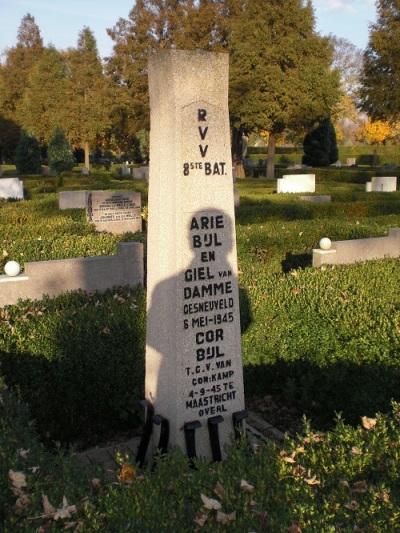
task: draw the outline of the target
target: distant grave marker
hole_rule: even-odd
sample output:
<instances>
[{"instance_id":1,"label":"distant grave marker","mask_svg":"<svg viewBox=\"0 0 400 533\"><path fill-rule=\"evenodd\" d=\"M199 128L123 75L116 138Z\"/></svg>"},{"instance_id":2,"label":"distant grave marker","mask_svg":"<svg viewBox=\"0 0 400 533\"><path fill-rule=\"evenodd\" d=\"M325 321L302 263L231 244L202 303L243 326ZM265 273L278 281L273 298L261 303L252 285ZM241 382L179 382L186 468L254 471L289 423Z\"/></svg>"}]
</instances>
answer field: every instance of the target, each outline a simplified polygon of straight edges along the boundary
<instances>
[{"instance_id":1,"label":"distant grave marker","mask_svg":"<svg viewBox=\"0 0 400 533\"><path fill-rule=\"evenodd\" d=\"M280 178L277 179L277 193L290 193L315 192L315 174L292 174L290 175L284 175Z\"/></svg>"},{"instance_id":2,"label":"distant grave marker","mask_svg":"<svg viewBox=\"0 0 400 533\"><path fill-rule=\"evenodd\" d=\"M169 444L184 449L189 457L198 456L219 459L224 456L226 444L230 443L241 420L245 415L241 351L233 188L228 109L228 54L171 50L158 53L149 61L149 79L151 114L148 242L146 381L145 388L149 408L169 424ZM153 431L153 448L159 442Z\"/></svg>"},{"instance_id":3,"label":"distant grave marker","mask_svg":"<svg viewBox=\"0 0 400 533\"><path fill-rule=\"evenodd\" d=\"M397 188L397 176L392 177L386 176L379 176L377 177L372 177L370 181L366 183L366 192L395 192Z\"/></svg>"},{"instance_id":4,"label":"distant grave marker","mask_svg":"<svg viewBox=\"0 0 400 533\"><path fill-rule=\"evenodd\" d=\"M97 231L104 231L115 234L119 234L127 232L134 232L141 231L142 227L141 210L141 197L140 193L129 191L120 191L116 192L108 191L91 191L87 193L86 210L88 222L93 222Z\"/></svg>"},{"instance_id":5,"label":"distant grave marker","mask_svg":"<svg viewBox=\"0 0 400 533\"><path fill-rule=\"evenodd\" d=\"M0 198L7 199L15 199L22 200L24 199L23 182L18 178L12 177L14 178L0 178Z\"/></svg>"}]
</instances>

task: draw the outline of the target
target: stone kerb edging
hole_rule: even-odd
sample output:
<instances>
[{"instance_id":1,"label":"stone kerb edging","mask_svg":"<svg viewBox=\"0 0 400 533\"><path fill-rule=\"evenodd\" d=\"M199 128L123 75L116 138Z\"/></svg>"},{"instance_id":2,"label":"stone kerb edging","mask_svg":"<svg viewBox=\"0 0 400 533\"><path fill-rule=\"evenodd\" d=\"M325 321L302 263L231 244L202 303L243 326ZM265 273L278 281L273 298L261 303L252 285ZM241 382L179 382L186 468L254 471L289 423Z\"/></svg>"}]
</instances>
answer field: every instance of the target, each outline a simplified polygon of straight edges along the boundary
<instances>
[{"instance_id":1,"label":"stone kerb edging","mask_svg":"<svg viewBox=\"0 0 400 533\"><path fill-rule=\"evenodd\" d=\"M102 292L115 286L130 286L143 285L144 276L143 259L143 244L135 242L118 242L117 254L112 256L100 256L59 260L54 260L26 263L24 274L14 277L0 275L0 307L16 304L19 299L30 299L34 300L41 299L44 295L55 296L70 291L81 289L87 292L98 291Z\"/></svg>"},{"instance_id":2,"label":"stone kerb edging","mask_svg":"<svg viewBox=\"0 0 400 533\"><path fill-rule=\"evenodd\" d=\"M315 174L292 174L290 175L284 175L280 178L277 179L277 193L299 193L308 192L315 193Z\"/></svg>"},{"instance_id":3,"label":"stone kerb edging","mask_svg":"<svg viewBox=\"0 0 400 533\"><path fill-rule=\"evenodd\" d=\"M395 258L400 256L400 228L391 228L387 237L370 238L340 241L332 241L332 246L329 250L315 249L314 248L312 262L313 267L318 267L325 265L354 264L353 263L369 260L388 258Z\"/></svg>"}]
</instances>

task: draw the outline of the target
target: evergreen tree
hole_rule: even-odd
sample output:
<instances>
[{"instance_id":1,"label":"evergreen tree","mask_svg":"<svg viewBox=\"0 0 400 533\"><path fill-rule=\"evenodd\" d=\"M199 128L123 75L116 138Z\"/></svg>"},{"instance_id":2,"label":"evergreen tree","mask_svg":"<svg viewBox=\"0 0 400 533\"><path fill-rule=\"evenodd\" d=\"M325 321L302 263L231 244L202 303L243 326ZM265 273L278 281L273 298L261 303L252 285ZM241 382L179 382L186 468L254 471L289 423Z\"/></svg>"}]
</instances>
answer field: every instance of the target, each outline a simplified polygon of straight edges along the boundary
<instances>
[{"instance_id":1,"label":"evergreen tree","mask_svg":"<svg viewBox=\"0 0 400 533\"><path fill-rule=\"evenodd\" d=\"M67 97L67 74L66 63L63 55L53 47L49 47L44 50L40 58L33 68L29 80L29 85L25 92L24 97L20 105L22 126L27 130L32 132L41 143L48 143L55 127L63 125L65 121Z\"/></svg>"},{"instance_id":2,"label":"evergreen tree","mask_svg":"<svg viewBox=\"0 0 400 533\"><path fill-rule=\"evenodd\" d=\"M369 42L364 54L363 69L361 77L361 88L360 93L363 110L374 118L397 119L400 115L400 22L400 4L398 0L377 0L376 4L377 12L377 21L370 26Z\"/></svg>"},{"instance_id":3,"label":"evergreen tree","mask_svg":"<svg viewBox=\"0 0 400 533\"><path fill-rule=\"evenodd\" d=\"M336 132L330 119L326 118L321 121L311 132L307 133L304 139L303 146L304 153L303 160L304 164L315 167L321 167L330 165L338 160L338 150L336 140Z\"/></svg>"},{"instance_id":4,"label":"evergreen tree","mask_svg":"<svg viewBox=\"0 0 400 533\"><path fill-rule=\"evenodd\" d=\"M28 83L30 73L34 65L41 56L43 49L43 44L39 28L35 22L35 18L28 13L22 18L18 33L18 38L16 46L7 49L5 53L5 58L4 63L0 71L0 108L4 116L9 119L18 122L20 117L19 106Z\"/></svg>"},{"instance_id":5,"label":"evergreen tree","mask_svg":"<svg viewBox=\"0 0 400 533\"><path fill-rule=\"evenodd\" d=\"M147 71L148 56L157 49L174 48L193 49L198 48L209 50L221 49L225 46L222 21L223 2L216 0L203 0L196 2L189 0L137 0L127 19L120 18L114 27L106 31L114 42L113 54L107 62L107 72L111 79L117 86L116 103L113 114L119 121L114 125L113 134L117 138L127 152L138 130L149 128L149 105Z\"/></svg>"},{"instance_id":6,"label":"evergreen tree","mask_svg":"<svg viewBox=\"0 0 400 533\"><path fill-rule=\"evenodd\" d=\"M15 157L15 162L18 174L36 174L41 172L41 157L39 144L35 137L31 135L24 130L22 130L19 142L17 146Z\"/></svg>"},{"instance_id":7,"label":"evergreen tree","mask_svg":"<svg viewBox=\"0 0 400 533\"><path fill-rule=\"evenodd\" d=\"M252 131L268 130L269 134L267 177L274 177L275 138L286 129L300 130L327 115L339 96L338 86L339 84L338 73L331 69L332 49L329 39L320 37L315 31L313 11L310 2L305 6L301 0L272 0L266 4L265 0L241 0L241 15L233 17L229 36L230 48L230 101L231 123L237 130Z\"/></svg>"},{"instance_id":8,"label":"evergreen tree","mask_svg":"<svg viewBox=\"0 0 400 533\"><path fill-rule=\"evenodd\" d=\"M68 76L66 92L65 113L63 125L69 138L74 144L83 147L85 154L85 167L89 169L89 161L90 145L94 143L99 136L104 135L106 129L110 126L111 96L107 82L103 74L102 65L98 53L95 39L93 34L89 28L84 27L79 36L77 48L69 50L67 56Z\"/></svg>"},{"instance_id":9,"label":"evergreen tree","mask_svg":"<svg viewBox=\"0 0 400 533\"><path fill-rule=\"evenodd\" d=\"M57 174L63 171L71 170L75 164L75 161L71 147L62 129L57 127L54 131L49 143L47 152L49 165L50 169Z\"/></svg>"}]
</instances>

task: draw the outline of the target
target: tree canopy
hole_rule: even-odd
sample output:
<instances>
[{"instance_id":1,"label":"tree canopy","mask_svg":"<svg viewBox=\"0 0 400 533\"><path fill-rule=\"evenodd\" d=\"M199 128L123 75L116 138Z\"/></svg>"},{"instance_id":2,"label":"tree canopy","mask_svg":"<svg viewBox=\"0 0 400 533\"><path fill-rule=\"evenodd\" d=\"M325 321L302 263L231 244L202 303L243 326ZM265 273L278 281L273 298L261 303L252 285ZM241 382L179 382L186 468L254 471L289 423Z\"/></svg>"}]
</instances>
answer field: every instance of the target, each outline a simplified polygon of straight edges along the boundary
<instances>
[{"instance_id":1,"label":"tree canopy","mask_svg":"<svg viewBox=\"0 0 400 533\"><path fill-rule=\"evenodd\" d=\"M275 136L287 128L300 129L311 125L317 120L328 116L338 97L338 73L331 68L332 48L328 39L320 37L315 31L313 11L310 4L304 5L301 0L273 0L266 4L264 0L242 0L242 9L246 16L233 17L229 42L231 67L230 100L231 123L235 128L250 131L266 130L269 132L270 154L269 176L273 175L273 167L271 161L273 157Z\"/></svg>"},{"instance_id":2,"label":"tree canopy","mask_svg":"<svg viewBox=\"0 0 400 533\"><path fill-rule=\"evenodd\" d=\"M377 12L377 21L370 26L369 42L364 54L363 71L361 77L362 86L360 92L362 107L372 118L398 119L400 115L400 2L396 0L377 0L376 4Z\"/></svg>"}]
</instances>

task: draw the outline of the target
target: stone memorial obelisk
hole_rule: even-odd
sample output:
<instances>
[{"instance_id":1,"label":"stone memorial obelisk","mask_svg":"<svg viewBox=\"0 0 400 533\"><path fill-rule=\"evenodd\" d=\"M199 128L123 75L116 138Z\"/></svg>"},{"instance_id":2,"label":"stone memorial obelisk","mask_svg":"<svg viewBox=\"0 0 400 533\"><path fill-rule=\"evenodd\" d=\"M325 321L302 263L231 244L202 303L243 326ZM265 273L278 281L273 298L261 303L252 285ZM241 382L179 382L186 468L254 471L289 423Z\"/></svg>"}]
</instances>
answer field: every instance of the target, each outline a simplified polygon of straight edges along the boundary
<instances>
[{"instance_id":1,"label":"stone memorial obelisk","mask_svg":"<svg viewBox=\"0 0 400 533\"><path fill-rule=\"evenodd\" d=\"M178 446L190 455L217 459L224 456L226 444L230 443L234 434L234 422L244 416L244 399L241 351L233 186L228 107L228 54L197 51L167 50L152 56L149 62L149 81L151 114L147 283L147 323L145 395L154 412L169 421L169 446ZM156 431L153 435L153 447L158 445Z\"/></svg>"}]
</instances>

